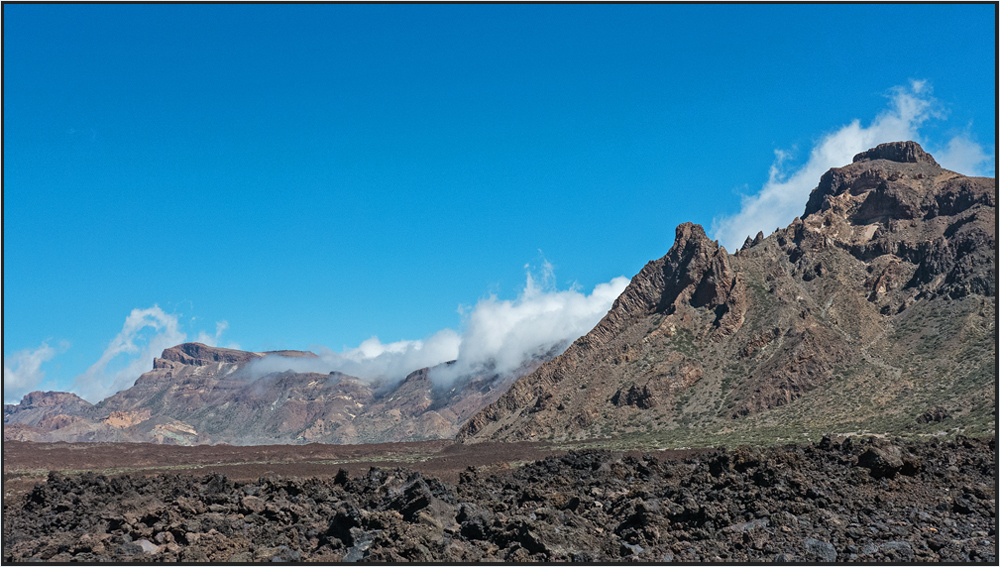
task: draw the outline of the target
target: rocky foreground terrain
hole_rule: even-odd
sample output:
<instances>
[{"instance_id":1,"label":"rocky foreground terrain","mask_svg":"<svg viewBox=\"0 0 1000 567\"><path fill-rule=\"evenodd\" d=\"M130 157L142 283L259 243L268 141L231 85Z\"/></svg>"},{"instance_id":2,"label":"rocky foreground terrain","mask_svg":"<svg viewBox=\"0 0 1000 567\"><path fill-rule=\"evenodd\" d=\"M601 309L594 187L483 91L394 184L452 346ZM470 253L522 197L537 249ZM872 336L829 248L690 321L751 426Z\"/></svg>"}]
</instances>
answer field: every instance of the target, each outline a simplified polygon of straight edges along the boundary
<instances>
[{"instance_id":1,"label":"rocky foreground terrain","mask_svg":"<svg viewBox=\"0 0 1000 567\"><path fill-rule=\"evenodd\" d=\"M271 477L235 482L220 474L199 477L172 475L107 477L90 473L70 477L54 473L26 493L4 499L3 561L326 561L736 561L899 561L996 562L996 438L903 443L874 438L825 438L816 445L705 451L682 458L659 458L654 455L626 456L602 450L571 452L507 470L468 468L454 485L401 468L372 468L362 474L339 473L326 480Z\"/></svg>"}]
</instances>

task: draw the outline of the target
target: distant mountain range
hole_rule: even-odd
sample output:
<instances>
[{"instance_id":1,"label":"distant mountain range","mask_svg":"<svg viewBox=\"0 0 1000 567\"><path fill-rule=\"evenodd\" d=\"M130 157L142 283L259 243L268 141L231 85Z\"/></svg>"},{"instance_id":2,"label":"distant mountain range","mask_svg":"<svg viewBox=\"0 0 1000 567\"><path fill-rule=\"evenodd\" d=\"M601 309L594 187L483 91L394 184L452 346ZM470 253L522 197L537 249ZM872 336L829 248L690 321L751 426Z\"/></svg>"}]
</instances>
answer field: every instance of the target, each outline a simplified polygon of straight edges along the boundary
<instances>
[{"instance_id":1,"label":"distant mountain range","mask_svg":"<svg viewBox=\"0 0 1000 567\"><path fill-rule=\"evenodd\" d=\"M19 404L4 406L4 438L34 441L123 441L180 444L224 443L235 445L302 443L376 443L453 437L461 423L503 393L515 379L535 369L542 360L527 364L514 373L463 377L443 388L431 382L428 368L420 369L397 381L367 381L336 372L328 374L285 372L267 374L256 379L249 368L253 361L266 357L316 357L312 352L282 351L258 353L211 347L198 343L187 343L167 349L154 362L152 370L140 376L132 387L92 405L73 394L61 392L30 392Z\"/></svg>"},{"instance_id":2,"label":"distant mountain range","mask_svg":"<svg viewBox=\"0 0 1000 567\"><path fill-rule=\"evenodd\" d=\"M366 443L456 437L461 441L578 440L612 435L712 442L732 437L749 442L797 441L808 432L924 432L992 428L996 420L996 181L945 171L914 141L884 144L855 156L852 164L826 172L808 199L803 216L768 236L758 233L732 255L709 238L698 224L680 224L673 247L638 273L601 322L557 357L558 348L508 375L465 376L444 389L434 385L425 367L395 382L366 381L339 373L273 373L254 379L247 367L259 358L316 356L300 351L253 353L189 343L170 348L130 388L92 405L70 393L34 392L4 410L4 438L40 441L133 441L167 443Z\"/></svg>"}]
</instances>

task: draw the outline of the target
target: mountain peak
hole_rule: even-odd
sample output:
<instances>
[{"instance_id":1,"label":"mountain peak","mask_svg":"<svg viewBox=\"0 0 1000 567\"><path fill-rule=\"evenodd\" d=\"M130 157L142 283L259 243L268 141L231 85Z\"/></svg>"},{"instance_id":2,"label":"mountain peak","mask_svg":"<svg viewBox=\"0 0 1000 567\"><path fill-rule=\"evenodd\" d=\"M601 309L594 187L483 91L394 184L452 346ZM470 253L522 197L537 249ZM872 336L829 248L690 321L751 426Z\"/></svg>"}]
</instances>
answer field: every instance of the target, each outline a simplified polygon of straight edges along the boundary
<instances>
[{"instance_id":1,"label":"mountain peak","mask_svg":"<svg viewBox=\"0 0 1000 567\"><path fill-rule=\"evenodd\" d=\"M690 222L685 222L678 225L675 230L675 247L680 246L688 242L710 243L713 241L708 238L704 228L698 224Z\"/></svg>"},{"instance_id":2,"label":"mountain peak","mask_svg":"<svg viewBox=\"0 0 1000 567\"><path fill-rule=\"evenodd\" d=\"M871 161L880 159L903 163L925 163L935 165L939 165L929 153L925 152L919 144L913 141L903 141L901 142L894 142L884 143L854 156L852 163L856 163L862 161Z\"/></svg>"},{"instance_id":3,"label":"mountain peak","mask_svg":"<svg viewBox=\"0 0 1000 567\"><path fill-rule=\"evenodd\" d=\"M835 212L857 224L867 224L875 220L930 218L940 214L951 214L978 202L991 203L995 194L988 186L974 183L964 176L944 169L914 141L882 144L855 156L853 164L832 168L823 174L818 185L810 194L802 219L817 213Z\"/></svg>"}]
</instances>

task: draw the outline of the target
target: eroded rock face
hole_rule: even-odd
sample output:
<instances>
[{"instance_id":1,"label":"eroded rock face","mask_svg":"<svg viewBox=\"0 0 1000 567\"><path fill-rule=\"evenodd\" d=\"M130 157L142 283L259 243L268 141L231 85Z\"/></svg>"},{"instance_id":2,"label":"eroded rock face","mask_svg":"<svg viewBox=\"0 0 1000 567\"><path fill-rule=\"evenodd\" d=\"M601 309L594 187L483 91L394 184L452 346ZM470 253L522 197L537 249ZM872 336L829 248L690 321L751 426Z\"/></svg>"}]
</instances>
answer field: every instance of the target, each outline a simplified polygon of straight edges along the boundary
<instances>
[{"instance_id":1,"label":"eroded rock face","mask_svg":"<svg viewBox=\"0 0 1000 567\"><path fill-rule=\"evenodd\" d=\"M943 169L915 142L884 144L857 155L852 164L826 172L810 195L802 217L767 237L760 233L732 256L707 237L701 227L686 222L677 228L675 242L664 257L648 263L633 279L602 322L560 356L515 383L507 394L472 418L457 435L463 440L573 439L676 428L730 430L765 414L769 423L820 423L846 428L888 416L897 431L913 425L932 399L946 410L983 422L995 404L996 300L996 185L993 179L967 177Z\"/></svg>"}]
</instances>

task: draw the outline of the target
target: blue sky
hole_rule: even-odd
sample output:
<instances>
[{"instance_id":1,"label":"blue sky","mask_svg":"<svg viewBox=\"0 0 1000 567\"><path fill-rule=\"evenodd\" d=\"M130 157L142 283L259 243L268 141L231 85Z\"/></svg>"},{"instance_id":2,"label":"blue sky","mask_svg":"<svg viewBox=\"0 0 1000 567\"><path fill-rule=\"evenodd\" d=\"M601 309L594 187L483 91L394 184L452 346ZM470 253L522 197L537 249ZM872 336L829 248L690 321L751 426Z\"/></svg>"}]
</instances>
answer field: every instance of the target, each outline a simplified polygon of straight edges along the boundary
<instances>
[{"instance_id":1,"label":"blue sky","mask_svg":"<svg viewBox=\"0 0 1000 567\"><path fill-rule=\"evenodd\" d=\"M3 340L5 403L33 389L73 389L93 401L132 381L170 341L195 340L256 351L288 348L324 351L331 362L424 353L383 367L394 370L464 352L535 348L547 339L521 344L528 326L558 341L586 331L632 274L670 248L677 223L696 221L727 246L756 230L770 231L797 215L823 169L848 162L853 152L901 136L917 139L946 166L966 174L995 175L995 7L991 5L393 5L9 5L3 5Z\"/></svg>"}]
</instances>

